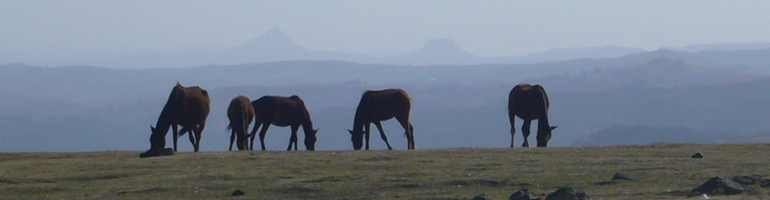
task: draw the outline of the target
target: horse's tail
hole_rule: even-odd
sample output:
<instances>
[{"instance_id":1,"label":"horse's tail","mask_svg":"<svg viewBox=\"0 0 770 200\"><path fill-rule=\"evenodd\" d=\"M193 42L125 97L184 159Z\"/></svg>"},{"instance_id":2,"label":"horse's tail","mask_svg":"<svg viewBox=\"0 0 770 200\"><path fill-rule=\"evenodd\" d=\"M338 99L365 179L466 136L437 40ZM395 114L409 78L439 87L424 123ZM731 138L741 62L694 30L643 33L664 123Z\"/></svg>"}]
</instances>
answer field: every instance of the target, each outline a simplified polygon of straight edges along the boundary
<instances>
[{"instance_id":1,"label":"horse's tail","mask_svg":"<svg viewBox=\"0 0 770 200\"><path fill-rule=\"evenodd\" d=\"M411 123L411 121L408 125L409 131L407 132L409 133L405 132L405 137L408 138L409 138L409 135L407 134L411 134L413 138L414 134L413 127Z\"/></svg>"},{"instance_id":2,"label":"horse's tail","mask_svg":"<svg viewBox=\"0 0 770 200\"><path fill-rule=\"evenodd\" d=\"M248 122L248 117L249 119L248 113L250 112L242 112L242 128L243 134L247 136L247 138L249 134L248 127L250 124L250 122Z\"/></svg>"}]
</instances>

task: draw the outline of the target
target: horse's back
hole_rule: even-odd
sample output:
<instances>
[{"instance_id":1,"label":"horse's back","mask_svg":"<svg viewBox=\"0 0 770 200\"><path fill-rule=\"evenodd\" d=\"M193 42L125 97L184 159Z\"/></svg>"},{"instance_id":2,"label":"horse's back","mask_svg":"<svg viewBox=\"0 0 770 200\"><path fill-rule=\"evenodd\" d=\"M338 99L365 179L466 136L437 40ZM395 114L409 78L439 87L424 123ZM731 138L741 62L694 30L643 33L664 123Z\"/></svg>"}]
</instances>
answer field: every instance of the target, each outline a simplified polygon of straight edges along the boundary
<instances>
[{"instance_id":1,"label":"horse's back","mask_svg":"<svg viewBox=\"0 0 770 200\"><path fill-rule=\"evenodd\" d=\"M250 123L251 119L248 117L253 117L254 113L254 110L251 103L250 99L244 96L239 95L231 100L231 102L228 108L228 117L231 121L236 120L244 120L242 119L245 115Z\"/></svg>"},{"instance_id":2,"label":"horse's back","mask_svg":"<svg viewBox=\"0 0 770 200\"><path fill-rule=\"evenodd\" d=\"M191 87L185 88L186 99L185 109L189 111L188 115L193 119L199 123L204 123L210 111L210 99L207 91L197 86L193 86Z\"/></svg>"},{"instance_id":3,"label":"horse's back","mask_svg":"<svg viewBox=\"0 0 770 200\"><path fill-rule=\"evenodd\" d=\"M185 126L204 124L210 110L210 100L207 91L197 86L189 87L184 87L177 83L177 85L173 88L168 100L164 108L165 113L167 109L166 117L174 124L179 124Z\"/></svg>"},{"instance_id":4,"label":"horse's back","mask_svg":"<svg viewBox=\"0 0 770 200\"><path fill-rule=\"evenodd\" d=\"M274 97L272 96L263 96L256 100L252 101L252 106L255 111L255 115L256 115L258 120L263 121L270 121L277 111L277 103Z\"/></svg>"},{"instance_id":5,"label":"horse's back","mask_svg":"<svg viewBox=\"0 0 770 200\"><path fill-rule=\"evenodd\" d=\"M549 107L548 97L543 87L537 84L533 85L525 83L520 83L513 88L509 94L509 111L511 111L521 118L526 120L539 119Z\"/></svg>"},{"instance_id":6,"label":"horse's back","mask_svg":"<svg viewBox=\"0 0 770 200\"><path fill-rule=\"evenodd\" d=\"M368 91L363 94L358 110L368 113L371 120L386 120L399 115L404 115L408 116L410 112L412 101L410 96L403 89L385 89L387 90L372 91Z\"/></svg>"},{"instance_id":7,"label":"horse's back","mask_svg":"<svg viewBox=\"0 0 770 200\"><path fill-rule=\"evenodd\" d=\"M280 126L286 126L294 124L299 124L303 123L307 120L309 120L309 115L302 99L295 95L289 97L275 96L265 96L253 102L252 103L257 114L264 121Z\"/></svg>"}]
</instances>

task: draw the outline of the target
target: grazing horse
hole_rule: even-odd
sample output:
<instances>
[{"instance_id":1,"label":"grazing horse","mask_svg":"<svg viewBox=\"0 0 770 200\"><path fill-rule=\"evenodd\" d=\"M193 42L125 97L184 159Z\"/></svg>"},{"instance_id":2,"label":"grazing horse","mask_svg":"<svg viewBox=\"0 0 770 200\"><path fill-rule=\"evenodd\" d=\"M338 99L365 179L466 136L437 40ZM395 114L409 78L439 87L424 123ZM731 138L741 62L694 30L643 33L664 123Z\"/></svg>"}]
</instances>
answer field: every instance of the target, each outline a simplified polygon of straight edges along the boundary
<instances>
[{"instance_id":1,"label":"grazing horse","mask_svg":"<svg viewBox=\"0 0 770 200\"><path fill-rule=\"evenodd\" d=\"M194 148L195 153L199 151L201 134L205 126L206 119L209 113L210 107L210 100L207 91L197 86L189 87L183 87L178 82L172 90L167 101L159 117L155 127L151 127L152 134L150 138L151 148L146 152L140 155L140 157L147 157L164 155L163 150L165 146L165 136L171 126L173 129L173 135L174 151L177 151L177 138L189 132L189 138ZM184 127L177 133L178 126Z\"/></svg>"},{"instance_id":2,"label":"grazing horse","mask_svg":"<svg viewBox=\"0 0 770 200\"><path fill-rule=\"evenodd\" d=\"M248 150L248 130L250 125L254 118L254 110L250 99L244 96L239 95L231 100L228 110L227 115L230 122L227 129L231 129L231 133L229 151L233 150L232 149L233 143L237 135L238 142L236 145L239 150Z\"/></svg>"},{"instance_id":3,"label":"grazing horse","mask_svg":"<svg viewBox=\"0 0 770 200\"><path fill-rule=\"evenodd\" d=\"M362 96L355 114L353 130L348 130L351 135L351 140L355 150L360 150L365 136L366 142L366 150L369 150L370 128L370 123L374 123L378 129L383 140L389 149L393 149L390 145L382 128L381 122L395 117L404 129L408 142L408 149L415 149L413 127L409 120L412 101L408 93L401 89L389 89L378 91L366 91Z\"/></svg>"},{"instance_id":4,"label":"grazing horse","mask_svg":"<svg viewBox=\"0 0 770 200\"><path fill-rule=\"evenodd\" d=\"M281 127L291 126L291 135L289 145L286 151L290 151L293 144L295 152L297 149L297 133L299 126L302 126L305 134L305 139L304 143L307 150L311 151L315 151L316 134L318 130L313 130L313 125L308 111L304 103L300 97L294 95L290 97L270 96L264 96L252 102L251 103L255 111L255 125L250 135L251 147L253 151L253 145L255 135L257 130L261 125L263 127L259 134L262 150L266 150L264 140L267 130L271 124Z\"/></svg>"},{"instance_id":5,"label":"grazing horse","mask_svg":"<svg viewBox=\"0 0 770 200\"><path fill-rule=\"evenodd\" d=\"M513 88L509 94L508 109L511 128L510 132L512 137L510 147L514 147L514 139L515 131L514 120L516 115L523 120L522 130L524 140L523 147L529 147L528 138L530 134L530 127L531 121L536 119L538 120L537 147L546 147L548 142L551 138L552 132L557 126L550 127L547 114L549 106L549 99L543 87L539 85L532 85L524 83L520 83Z\"/></svg>"}]
</instances>

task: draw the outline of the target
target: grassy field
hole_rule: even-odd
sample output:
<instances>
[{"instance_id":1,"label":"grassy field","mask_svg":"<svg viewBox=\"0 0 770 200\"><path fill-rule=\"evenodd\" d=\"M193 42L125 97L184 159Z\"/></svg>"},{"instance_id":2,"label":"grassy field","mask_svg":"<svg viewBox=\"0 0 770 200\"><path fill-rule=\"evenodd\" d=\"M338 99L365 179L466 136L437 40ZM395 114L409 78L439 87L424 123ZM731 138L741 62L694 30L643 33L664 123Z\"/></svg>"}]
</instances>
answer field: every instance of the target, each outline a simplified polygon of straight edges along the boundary
<instances>
[{"instance_id":1,"label":"grassy field","mask_svg":"<svg viewBox=\"0 0 770 200\"><path fill-rule=\"evenodd\" d=\"M691 144L655 144L657 145L577 148L472 148L386 151L263 152L259 151L182 153L173 156L139 159L138 152L31 153L0 153L0 199L457 199L470 198L483 193L494 199L506 199L521 188L527 188L543 197L561 187L570 187L584 191L594 199L684 199L690 190L715 176L758 175L770 177L770 144L695 145ZM770 189L754 186L741 196L716 197L711 199L770 199ZM630 176L636 181L609 181L617 171ZM236 190L242 190L246 195L235 197L229 196ZM689 158L696 152L704 153L704 159Z\"/></svg>"}]
</instances>

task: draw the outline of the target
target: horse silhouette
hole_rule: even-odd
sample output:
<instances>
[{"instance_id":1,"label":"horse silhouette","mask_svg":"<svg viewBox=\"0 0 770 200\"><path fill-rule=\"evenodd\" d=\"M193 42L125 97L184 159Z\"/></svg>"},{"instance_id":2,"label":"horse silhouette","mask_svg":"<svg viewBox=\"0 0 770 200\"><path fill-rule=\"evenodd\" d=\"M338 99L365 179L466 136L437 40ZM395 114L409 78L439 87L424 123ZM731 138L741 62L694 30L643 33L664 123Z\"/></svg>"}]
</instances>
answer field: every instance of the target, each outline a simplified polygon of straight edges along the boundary
<instances>
[{"instance_id":1,"label":"horse silhouette","mask_svg":"<svg viewBox=\"0 0 770 200\"><path fill-rule=\"evenodd\" d=\"M250 125L254 118L254 110L250 99L244 96L239 95L231 100L228 110L227 115L230 122L227 129L231 129L230 144L229 151L232 151L232 147L237 135L237 143L236 145L239 150L248 150L248 130Z\"/></svg>"},{"instance_id":2,"label":"horse silhouette","mask_svg":"<svg viewBox=\"0 0 770 200\"><path fill-rule=\"evenodd\" d=\"M206 119L209 113L210 107L210 100L207 91L197 86L188 87L184 87L177 82L172 90L166 103L159 117L155 127L150 127L152 133L150 137L151 149L139 156L141 157L147 157L165 155L163 150L165 146L165 137L170 127L173 127L173 134L174 151L177 151L177 138L189 132L189 137L195 152L199 152L201 134L205 126ZM181 131L177 132L178 126L182 126Z\"/></svg>"},{"instance_id":3,"label":"horse silhouette","mask_svg":"<svg viewBox=\"0 0 770 200\"><path fill-rule=\"evenodd\" d=\"M297 133L299 126L302 126L305 134L305 139L304 143L307 150L311 151L315 151L316 134L318 130L313 130L313 125L307 109L304 103L300 97L294 95L290 97L272 96L264 96L252 102L251 103L255 111L255 124L250 136L251 145L250 147L253 151L254 139L257 130L261 126L263 127L259 135L262 151L266 150L264 140L267 130L271 124L281 127L291 126L291 135L287 151L290 151L294 144L294 150L297 150Z\"/></svg>"},{"instance_id":4,"label":"horse silhouette","mask_svg":"<svg viewBox=\"0 0 770 200\"><path fill-rule=\"evenodd\" d=\"M408 149L415 149L413 127L409 120L412 101L408 93L401 89L388 89L379 91L366 91L362 96L359 104L356 110L353 127L353 130L348 130L351 135L351 140L355 150L360 150L365 136L366 146L365 150L369 150L370 128L370 123L374 123L378 129L383 140L389 149L393 149L390 145L384 132L381 125L381 121L388 120L395 117L404 129L408 142Z\"/></svg>"},{"instance_id":5,"label":"horse silhouette","mask_svg":"<svg viewBox=\"0 0 770 200\"><path fill-rule=\"evenodd\" d=\"M529 147L528 138L530 134L530 127L531 121L536 119L538 120L537 147L546 147L548 142L551 138L552 132L557 126L549 126L548 116L549 100L546 92L542 86L536 84L532 85L525 83L520 83L513 88L509 93L508 110L511 127L511 143L510 147L514 147L515 123L514 124L516 115L523 120L522 130L524 141L522 145L524 147Z\"/></svg>"}]
</instances>

